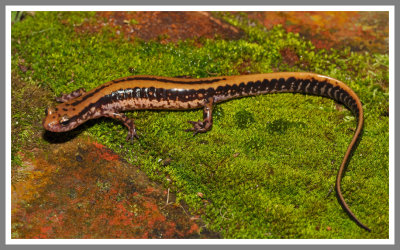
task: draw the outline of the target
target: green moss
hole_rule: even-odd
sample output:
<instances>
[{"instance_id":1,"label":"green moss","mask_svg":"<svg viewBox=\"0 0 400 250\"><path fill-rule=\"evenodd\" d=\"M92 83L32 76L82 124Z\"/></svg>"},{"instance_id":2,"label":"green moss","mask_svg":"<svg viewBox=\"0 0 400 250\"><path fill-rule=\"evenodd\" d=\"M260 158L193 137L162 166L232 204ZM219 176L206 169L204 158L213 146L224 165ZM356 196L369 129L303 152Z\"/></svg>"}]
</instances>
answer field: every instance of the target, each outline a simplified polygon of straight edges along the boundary
<instances>
[{"instance_id":1,"label":"green moss","mask_svg":"<svg viewBox=\"0 0 400 250\"><path fill-rule=\"evenodd\" d=\"M247 127L255 121L254 118L253 114L251 112L244 110L239 110L241 111L236 112L234 116L235 116L236 123L238 128L243 129L247 128Z\"/></svg>"},{"instance_id":2,"label":"green moss","mask_svg":"<svg viewBox=\"0 0 400 250\"><path fill-rule=\"evenodd\" d=\"M373 229L372 233L367 233L350 220L339 204L332 190L339 165L353 134L356 122L350 111L336 107L333 101L322 97L288 94L257 96L222 103L216 107L213 128L209 133L194 135L183 131L191 126L187 120L200 120L203 111L127 111L127 116L135 120L140 138L132 144L125 141L127 130L121 123L106 118L88 122L78 128L112 149L132 164L139 166L149 177L166 185L176 192L178 199L186 202L193 212L202 212L203 219L211 230L220 231L225 238L388 238L388 154L389 150L388 121L388 55L350 52L350 50L318 50L308 41L277 26L269 30L257 25L249 25L245 15L216 13L226 21L244 30L246 37L236 41L201 39L202 47L191 41L182 41L175 44L125 40L109 27L98 33L76 33L73 26L95 21L93 13L69 12L38 12L33 16L28 16L22 21L14 24L12 30L12 71L31 86L51 89L56 96L83 87L88 90L112 79L134 74L201 77L238 74L246 61L250 62L246 68L250 73L269 72L278 69L282 71L309 71L321 73L344 81L360 96L365 108L365 127L362 140L352 158L343 181L343 195L356 215ZM20 142L35 138L29 131L33 125L26 117L26 108L13 106L13 120L22 123L24 129L19 135L13 134L13 158L17 162ZM283 61L280 51L286 47L296 52L300 60L291 66ZM39 126L45 106L34 108L28 112L37 122L35 126ZM22 59L31 69L24 73L18 67ZM13 91L13 100L24 99ZM203 198L197 196L198 192L204 193ZM105 188L104 184L98 183L99 188Z\"/></svg>"},{"instance_id":3,"label":"green moss","mask_svg":"<svg viewBox=\"0 0 400 250\"><path fill-rule=\"evenodd\" d=\"M297 128L295 129L300 129L306 126L306 124L301 122L291 122L286 120L280 119L267 124L267 129L268 133L273 134L277 133L278 134L285 134L288 129L292 127Z\"/></svg>"}]
</instances>

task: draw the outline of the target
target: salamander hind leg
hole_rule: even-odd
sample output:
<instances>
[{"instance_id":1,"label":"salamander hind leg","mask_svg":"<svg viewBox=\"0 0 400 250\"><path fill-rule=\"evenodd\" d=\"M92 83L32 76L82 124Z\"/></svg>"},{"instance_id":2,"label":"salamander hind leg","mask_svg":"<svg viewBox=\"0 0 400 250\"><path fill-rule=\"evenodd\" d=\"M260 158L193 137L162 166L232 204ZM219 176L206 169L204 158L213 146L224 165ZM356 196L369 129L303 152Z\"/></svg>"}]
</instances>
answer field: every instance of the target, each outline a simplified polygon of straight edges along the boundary
<instances>
[{"instance_id":1,"label":"salamander hind leg","mask_svg":"<svg viewBox=\"0 0 400 250\"><path fill-rule=\"evenodd\" d=\"M126 139L127 141L131 141L133 144L133 139L136 138L138 139L139 137L136 132L136 128L133 120L132 120L125 116L127 115L121 113L110 111L109 111L102 114L103 116L108 117L119 120L120 121L127 127L129 131L127 136Z\"/></svg>"},{"instance_id":2,"label":"salamander hind leg","mask_svg":"<svg viewBox=\"0 0 400 250\"><path fill-rule=\"evenodd\" d=\"M64 94L60 97L57 97L55 98L57 102L59 102L63 103L71 100L81 96L87 92L82 88L77 90L76 90L68 94Z\"/></svg>"},{"instance_id":3,"label":"salamander hind leg","mask_svg":"<svg viewBox=\"0 0 400 250\"><path fill-rule=\"evenodd\" d=\"M193 126L194 127L184 130L188 132L193 131L193 135L195 135L198 133L204 133L210 130L212 126L213 121L212 118L213 105L214 101L210 96L210 98L204 101L203 117L203 121L200 120L196 122L197 121L187 121L193 125Z\"/></svg>"}]
</instances>

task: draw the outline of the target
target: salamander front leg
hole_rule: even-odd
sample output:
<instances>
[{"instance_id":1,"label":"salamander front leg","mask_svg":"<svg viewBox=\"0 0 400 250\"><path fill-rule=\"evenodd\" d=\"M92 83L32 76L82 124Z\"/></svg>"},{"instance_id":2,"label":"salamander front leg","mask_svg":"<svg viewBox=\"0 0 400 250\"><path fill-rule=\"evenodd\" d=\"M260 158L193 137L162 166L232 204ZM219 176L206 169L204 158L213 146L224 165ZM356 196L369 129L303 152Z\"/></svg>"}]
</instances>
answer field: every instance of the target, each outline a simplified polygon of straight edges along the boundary
<instances>
[{"instance_id":1,"label":"salamander front leg","mask_svg":"<svg viewBox=\"0 0 400 250\"><path fill-rule=\"evenodd\" d=\"M76 90L68 94L64 94L60 97L57 97L55 98L57 102L59 102L63 103L81 96L87 92L82 88L77 90Z\"/></svg>"},{"instance_id":2,"label":"salamander front leg","mask_svg":"<svg viewBox=\"0 0 400 250\"><path fill-rule=\"evenodd\" d=\"M108 117L119 120L120 121L127 127L129 131L127 136L126 139L127 141L131 141L133 144L133 141L134 137L138 139L139 137L136 132L134 121L130 119L124 114L110 111L111 112L106 112L102 114L103 116Z\"/></svg>"},{"instance_id":3,"label":"salamander front leg","mask_svg":"<svg viewBox=\"0 0 400 250\"><path fill-rule=\"evenodd\" d=\"M193 131L193 135L195 135L198 133L203 133L208 131L211 129L213 121L212 116L213 107L214 99L211 97L204 101L203 117L203 121L200 120L196 122L194 121L187 121L193 125L193 128L186 129L185 131L190 132L188 131Z\"/></svg>"}]
</instances>

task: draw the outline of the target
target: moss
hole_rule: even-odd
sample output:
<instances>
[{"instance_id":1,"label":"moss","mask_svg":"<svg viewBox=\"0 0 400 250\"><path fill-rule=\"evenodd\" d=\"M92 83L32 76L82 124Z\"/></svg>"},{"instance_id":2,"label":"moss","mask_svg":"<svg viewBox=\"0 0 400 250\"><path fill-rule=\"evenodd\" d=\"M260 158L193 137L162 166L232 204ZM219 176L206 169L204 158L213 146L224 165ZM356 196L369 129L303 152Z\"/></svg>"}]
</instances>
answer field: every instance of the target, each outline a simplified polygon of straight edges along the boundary
<instances>
[{"instance_id":1,"label":"moss","mask_svg":"<svg viewBox=\"0 0 400 250\"><path fill-rule=\"evenodd\" d=\"M241 110L237 112L236 112L234 116L235 116L236 123L238 128L243 129L247 128L247 127L255 121L253 116L252 113L245 110Z\"/></svg>"},{"instance_id":2,"label":"moss","mask_svg":"<svg viewBox=\"0 0 400 250\"><path fill-rule=\"evenodd\" d=\"M203 219L211 230L219 231L226 238L388 238L388 154L389 150L388 121L388 55L332 50L318 50L308 41L295 34L285 32L280 25L268 30L256 24L249 25L245 14L216 13L220 18L244 30L246 37L237 41L203 39L200 47L190 40L171 44L163 44L156 42L126 41L111 28L101 33L76 33L73 26L94 18L93 13L67 12L38 12L33 16L28 16L22 21L14 24L12 30L12 71L22 79L30 79L29 86L51 89L56 96L83 87L88 90L112 79L133 74L201 77L239 74L244 68L250 73L281 71L313 71L343 80L360 96L365 108L365 126L363 138L352 158L343 181L343 195L356 215L374 230L371 234L363 231L342 210L332 191L338 167L357 124L350 111L337 107L333 101L325 98L295 94L266 95L229 101L218 105L215 112L213 129L207 133L194 136L184 131L191 126L186 121L200 119L202 111L127 111L127 116L135 120L140 138L132 144L125 141L127 130L121 123L110 119L98 119L79 127L77 131L91 136L115 151L129 162L140 167L152 179L162 183L176 191L177 199L185 201L193 212L202 212ZM13 132L13 152L15 162L22 143L31 143L30 138L39 138L29 129L37 125L46 106L29 108L19 107L13 101L13 122L17 121L25 127L20 133ZM288 62L280 52L287 48L300 59ZM18 92L13 92L13 100L22 100ZM21 71L21 60L29 70ZM60 135L64 137L75 134L70 132ZM99 188L105 188L104 184L98 182ZM36 123L30 123L31 117Z\"/></svg>"},{"instance_id":3,"label":"moss","mask_svg":"<svg viewBox=\"0 0 400 250\"><path fill-rule=\"evenodd\" d=\"M300 129L306 126L306 124L301 122L291 122L286 120L280 119L267 124L267 129L268 133L273 134L277 133L278 134L285 134L288 129L292 127L297 128L295 129Z\"/></svg>"}]
</instances>

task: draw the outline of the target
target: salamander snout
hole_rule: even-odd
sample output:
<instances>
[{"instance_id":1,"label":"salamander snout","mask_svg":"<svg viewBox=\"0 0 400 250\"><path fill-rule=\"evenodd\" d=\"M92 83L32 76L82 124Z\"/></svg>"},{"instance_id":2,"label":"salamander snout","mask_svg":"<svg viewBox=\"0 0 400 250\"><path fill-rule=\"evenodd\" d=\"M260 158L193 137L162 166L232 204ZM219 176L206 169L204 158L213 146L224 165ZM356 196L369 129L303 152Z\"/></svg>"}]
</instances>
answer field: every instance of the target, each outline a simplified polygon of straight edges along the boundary
<instances>
[{"instance_id":1,"label":"salamander snout","mask_svg":"<svg viewBox=\"0 0 400 250\"><path fill-rule=\"evenodd\" d=\"M45 110L45 114L46 116L43 121L43 126L46 130L54 132L64 132L73 129L78 124L74 123L70 123L70 118L68 114L66 114L60 113L58 108L46 108Z\"/></svg>"},{"instance_id":2,"label":"salamander snout","mask_svg":"<svg viewBox=\"0 0 400 250\"><path fill-rule=\"evenodd\" d=\"M52 108L46 108L45 110L45 114L46 116L43 121L43 126L46 130L50 131L57 132L56 130L58 122L56 118L57 118L57 115L54 109Z\"/></svg>"}]
</instances>

